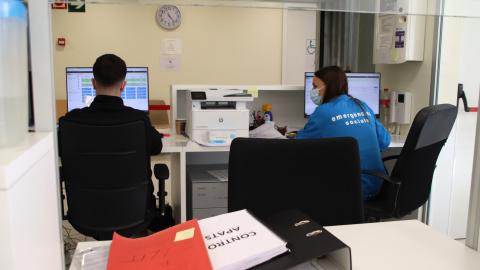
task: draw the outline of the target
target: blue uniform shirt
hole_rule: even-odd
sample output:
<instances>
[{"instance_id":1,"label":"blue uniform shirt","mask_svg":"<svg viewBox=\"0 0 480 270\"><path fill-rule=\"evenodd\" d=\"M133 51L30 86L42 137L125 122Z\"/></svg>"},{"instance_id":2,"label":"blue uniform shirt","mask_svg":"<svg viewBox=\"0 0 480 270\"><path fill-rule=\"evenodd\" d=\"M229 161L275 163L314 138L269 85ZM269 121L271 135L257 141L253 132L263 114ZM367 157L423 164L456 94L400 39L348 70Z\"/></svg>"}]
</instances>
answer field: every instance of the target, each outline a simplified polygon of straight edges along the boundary
<instances>
[{"instance_id":1,"label":"blue uniform shirt","mask_svg":"<svg viewBox=\"0 0 480 270\"><path fill-rule=\"evenodd\" d=\"M391 141L391 137L382 124L377 121L371 108L367 106L364 102L360 101L364 106L366 116L361 109L352 99L345 95L342 95L335 98L328 103L318 106L310 117L304 129L299 131L295 138L298 139L321 138L340 137L353 137L357 139L359 147L361 166L362 170L370 170L385 173L384 165L381 160L380 152L384 151L389 145ZM377 195L380 189L382 180L376 176L366 175L362 175L363 196L365 200L370 199Z\"/></svg>"}]
</instances>

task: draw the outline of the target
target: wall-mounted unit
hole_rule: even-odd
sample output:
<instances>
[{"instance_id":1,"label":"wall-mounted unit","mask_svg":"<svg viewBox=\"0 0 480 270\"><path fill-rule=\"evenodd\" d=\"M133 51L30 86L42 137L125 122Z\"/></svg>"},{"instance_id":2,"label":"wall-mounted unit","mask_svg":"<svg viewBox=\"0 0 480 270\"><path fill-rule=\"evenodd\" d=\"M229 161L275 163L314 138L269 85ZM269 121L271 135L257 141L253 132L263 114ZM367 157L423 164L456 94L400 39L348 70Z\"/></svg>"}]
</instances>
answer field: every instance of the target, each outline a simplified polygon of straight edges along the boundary
<instances>
[{"instance_id":1,"label":"wall-mounted unit","mask_svg":"<svg viewBox=\"0 0 480 270\"><path fill-rule=\"evenodd\" d=\"M425 14L427 6L427 1L409 0L377 0L377 11L381 14L376 14L375 22L374 49L374 55L373 60L374 64L399 64L408 61L423 61L425 28L425 16L415 15L410 14Z\"/></svg>"}]
</instances>

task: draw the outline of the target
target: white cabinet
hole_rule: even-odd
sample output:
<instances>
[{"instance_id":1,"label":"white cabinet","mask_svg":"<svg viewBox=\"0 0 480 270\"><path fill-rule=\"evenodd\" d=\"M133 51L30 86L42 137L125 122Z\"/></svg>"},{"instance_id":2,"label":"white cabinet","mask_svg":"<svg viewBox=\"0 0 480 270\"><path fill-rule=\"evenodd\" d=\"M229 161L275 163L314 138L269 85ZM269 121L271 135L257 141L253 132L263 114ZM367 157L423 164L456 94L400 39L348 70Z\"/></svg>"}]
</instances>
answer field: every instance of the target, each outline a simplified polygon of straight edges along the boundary
<instances>
[{"instance_id":1,"label":"white cabinet","mask_svg":"<svg viewBox=\"0 0 480 270\"><path fill-rule=\"evenodd\" d=\"M59 215L60 211L59 196L59 188L57 183L54 144L54 137L52 132L39 132L28 134L28 140L25 146L8 149L0 150L0 215L1 219L0 226L0 238L3 242L0 246L0 269L64 269L62 258L63 254L60 222Z\"/></svg>"}]
</instances>

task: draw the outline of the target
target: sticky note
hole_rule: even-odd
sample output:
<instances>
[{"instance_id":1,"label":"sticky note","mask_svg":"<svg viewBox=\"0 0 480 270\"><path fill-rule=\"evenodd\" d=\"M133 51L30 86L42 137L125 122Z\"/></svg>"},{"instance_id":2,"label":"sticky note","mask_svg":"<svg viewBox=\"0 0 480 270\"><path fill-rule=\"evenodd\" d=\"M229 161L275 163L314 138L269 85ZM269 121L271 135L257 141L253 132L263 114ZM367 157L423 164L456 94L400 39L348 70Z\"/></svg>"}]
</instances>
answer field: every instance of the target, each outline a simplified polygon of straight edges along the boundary
<instances>
[{"instance_id":1,"label":"sticky note","mask_svg":"<svg viewBox=\"0 0 480 270\"><path fill-rule=\"evenodd\" d=\"M258 98L258 87L248 87L247 89L247 93L251 94L253 96L251 97Z\"/></svg>"},{"instance_id":2,"label":"sticky note","mask_svg":"<svg viewBox=\"0 0 480 270\"><path fill-rule=\"evenodd\" d=\"M390 52L390 62L397 62L398 58L398 51L396 49L392 49Z\"/></svg>"},{"instance_id":3,"label":"sticky note","mask_svg":"<svg viewBox=\"0 0 480 270\"><path fill-rule=\"evenodd\" d=\"M177 232L176 235L174 242L180 241L192 238L194 236L194 232L195 228L193 226L193 228Z\"/></svg>"}]
</instances>

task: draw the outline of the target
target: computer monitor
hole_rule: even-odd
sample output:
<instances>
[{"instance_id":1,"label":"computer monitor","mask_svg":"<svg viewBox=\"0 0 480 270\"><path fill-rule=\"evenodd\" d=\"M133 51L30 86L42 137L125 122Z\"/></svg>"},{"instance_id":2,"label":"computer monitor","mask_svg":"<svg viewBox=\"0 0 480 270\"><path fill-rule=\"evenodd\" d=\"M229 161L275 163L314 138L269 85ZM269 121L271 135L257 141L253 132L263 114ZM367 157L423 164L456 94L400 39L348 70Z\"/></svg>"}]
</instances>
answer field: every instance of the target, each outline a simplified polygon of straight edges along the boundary
<instances>
[{"instance_id":1,"label":"computer monitor","mask_svg":"<svg viewBox=\"0 0 480 270\"><path fill-rule=\"evenodd\" d=\"M379 117L380 103L380 73L346 73L348 85L349 93L352 96L365 102L374 112L377 118ZM305 99L304 106L304 117L307 118L312 114L317 106L311 101L310 96L310 90L312 89L312 85L314 74L314 72L306 72L305 74L304 95Z\"/></svg>"},{"instance_id":2,"label":"computer monitor","mask_svg":"<svg viewBox=\"0 0 480 270\"><path fill-rule=\"evenodd\" d=\"M68 111L79 108L85 107L85 101L88 99L87 96L95 97L96 94L91 81L93 77L93 67L67 67L66 70L67 107ZM144 111L148 113L149 109L149 92L148 67L127 67L127 72L126 79L127 83L121 97L124 101L124 105L140 110Z\"/></svg>"}]
</instances>

